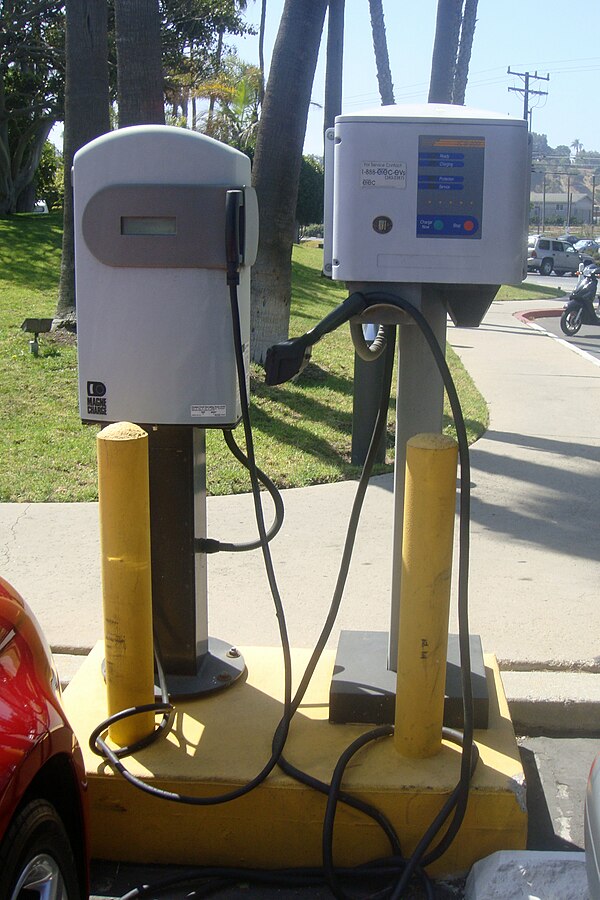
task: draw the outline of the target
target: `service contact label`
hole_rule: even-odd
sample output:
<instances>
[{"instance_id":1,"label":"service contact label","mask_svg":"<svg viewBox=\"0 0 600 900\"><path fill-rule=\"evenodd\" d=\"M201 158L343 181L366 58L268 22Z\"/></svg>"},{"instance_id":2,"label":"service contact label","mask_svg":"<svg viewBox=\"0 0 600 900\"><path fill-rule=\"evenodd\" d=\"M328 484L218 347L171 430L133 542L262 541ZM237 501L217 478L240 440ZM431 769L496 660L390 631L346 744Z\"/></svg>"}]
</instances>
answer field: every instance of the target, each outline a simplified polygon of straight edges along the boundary
<instances>
[{"instance_id":1,"label":"service contact label","mask_svg":"<svg viewBox=\"0 0 600 900\"><path fill-rule=\"evenodd\" d=\"M196 418L219 418L226 417L227 413L227 408L225 404L200 404L196 405L191 405L190 410L191 417Z\"/></svg>"},{"instance_id":2,"label":"service contact label","mask_svg":"<svg viewBox=\"0 0 600 900\"><path fill-rule=\"evenodd\" d=\"M390 187L400 189L406 189L406 174L407 170L406 163L402 162L388 162L364 161L361 166L360 179L361 187L370 188Z\"/></svg>"}]
</instances>

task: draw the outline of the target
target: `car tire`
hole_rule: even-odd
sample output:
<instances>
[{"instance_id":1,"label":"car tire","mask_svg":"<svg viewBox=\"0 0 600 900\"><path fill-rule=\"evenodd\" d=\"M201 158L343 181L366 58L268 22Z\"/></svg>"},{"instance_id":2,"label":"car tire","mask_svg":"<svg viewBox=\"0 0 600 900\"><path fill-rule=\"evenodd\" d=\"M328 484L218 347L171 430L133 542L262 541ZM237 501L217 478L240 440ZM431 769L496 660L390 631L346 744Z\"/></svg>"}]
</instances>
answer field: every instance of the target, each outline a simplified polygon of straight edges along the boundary
<instances>
[{"instance_id":1,"label":"car tire","mask_svg":"<svg viewBox=\"0 0 600 900\"><path fill-rule=\"evenodd\" d=\"M561 269L555 269L554 271L556 276L564 276L565 274L565 270Z\"/></svg>"},{"instance_id":2,"label":"car tire","mask_svg":"<svg viewBox=\"0 0 600 900\"><path fill-rule=\"evenodd\" d=\"M52 896L59 900L78 900L81 896L76 864L68 835L60 818L54 807L45 800L33 800L21 809L10 825L0 848L0 897L4 900L24 900L28 898Z\"/></svg>"},{"instance_id":3,"label":"car tire","mask_svg":"<svg viewBox=\"0 0 600 900\"><path fill-rule=\"evenodd\" d=\"M551 273L553 268L553 262L551 258L545 258L542 262L540 268L540 274L548 277Z\"/></svg>"}]
</instances>

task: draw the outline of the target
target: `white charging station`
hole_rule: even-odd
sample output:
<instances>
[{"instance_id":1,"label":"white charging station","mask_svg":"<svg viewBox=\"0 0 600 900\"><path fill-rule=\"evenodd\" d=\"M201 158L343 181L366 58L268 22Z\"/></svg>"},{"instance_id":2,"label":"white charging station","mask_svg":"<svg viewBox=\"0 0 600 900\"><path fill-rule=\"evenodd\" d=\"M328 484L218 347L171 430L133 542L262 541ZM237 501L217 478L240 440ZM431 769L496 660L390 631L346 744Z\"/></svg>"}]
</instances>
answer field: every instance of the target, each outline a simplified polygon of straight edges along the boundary
<instances>
[{"instance_id":1,"label":"white charging station","mask_svg":"<svg viewBox=\"0 0 600 900\"><path fill-rule=\"evenodd\" d=\"M234 428L241 415L227 268L232 256L239 271L237 293L245 374L249 383L250 268L257 254L258 212L249 159L243 153L196 132L170 126L137 126L112 132L89 143L75 154L73 171L80 414L83 421L101 423L128 421L145 426L149 440L153 626L172 694L211 692L241 675L245 663L228 642L208 636L207 556L197 548L206 535L205 428Z\"/></svg>"},{"instance_id":2,"label":"white charging station","mask_svg":"<svg viewBox=\"0 0 600 900\"><path fill-rule=\"evenodd\" d=\"M243 154L199 133L167 126L138 126L112 132L93 141L76 153L73 167L80 408L82 420L102 422L125 420L144 423L225 427L236 424L240 417L228 291L225 275L225 210L227 190L236 189L243 193L239 234L241 268L238 294L246 363L249 359L250 269L257 253L258 215L255 194L250 185L250 160Z\"/></svg>"},{"instance_id":3,"label":"white charging station","mask_svg":"<svg viewBox=\"0 0 600 900\"><path fill-rule=\"evenodd\" d=\"M323 271L334 279L345 281L350 292L388 291L409 300L425 316L441 347L445 349L447 313L460 326L479 326L501 284L520 284L526 275L531 145L526 121L493 112L445 104L387 106L339 116L326 135L326 197ZM336 721L373 720L373 709L389 694L397 664L404 504L405 450L408 440L421 432L441 432L444 394L442 382L425 341L408 316L374 308L360 316L360 322L395 322L399 327L394 490L395 494L390 633L342 632L336 668L346 673L333 679L329 715ZM479 637L474 638L471 655L480 664L474 668L474 682L483 684L480 724L487 718L483 656ZM363 706L364 684L370 684L370 699ZM451 641L449 645L449 673L455 652Z\"/></svg>"},{"instance_id":4,"label":"white charging station","mask_svg":"<svg viewBox=\"0 0 600 900\"><path fill-rule=\"evenodd\" d=\"M331 235L331 258L324 261L334 279L349 282L380 282L450 284L487 284L520 283L526 275L526 242L529 210L530 152L526 121L482 110L452 105L424 104L387 107L336 117L333 141L333 187L326 229Z\"/></svg>"}]
</instances>

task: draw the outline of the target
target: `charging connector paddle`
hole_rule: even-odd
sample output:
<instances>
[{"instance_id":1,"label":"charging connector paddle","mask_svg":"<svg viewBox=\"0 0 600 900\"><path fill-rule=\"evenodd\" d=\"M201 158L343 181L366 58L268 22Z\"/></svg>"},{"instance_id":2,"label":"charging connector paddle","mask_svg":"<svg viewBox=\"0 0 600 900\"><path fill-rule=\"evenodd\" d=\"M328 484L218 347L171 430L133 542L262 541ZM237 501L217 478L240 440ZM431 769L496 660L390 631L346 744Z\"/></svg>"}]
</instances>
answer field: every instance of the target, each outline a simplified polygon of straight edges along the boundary
<instances>
[{"instance_id":1,"label":"charging connector paddle","mask_svg":"<svg viewBox=\"0 0 600 900\"><path fill-rule=\"evenodd\" d=\"M359 293L354 293L332 311L319 323L303 335L271 346L267 351L265 363L265 380L267 385L276 385L289 380L300 372L311 347L327 334L332 332L353 317L359 315L364 311L368 304L364 296Z\"/></svg>"}]
</instances>

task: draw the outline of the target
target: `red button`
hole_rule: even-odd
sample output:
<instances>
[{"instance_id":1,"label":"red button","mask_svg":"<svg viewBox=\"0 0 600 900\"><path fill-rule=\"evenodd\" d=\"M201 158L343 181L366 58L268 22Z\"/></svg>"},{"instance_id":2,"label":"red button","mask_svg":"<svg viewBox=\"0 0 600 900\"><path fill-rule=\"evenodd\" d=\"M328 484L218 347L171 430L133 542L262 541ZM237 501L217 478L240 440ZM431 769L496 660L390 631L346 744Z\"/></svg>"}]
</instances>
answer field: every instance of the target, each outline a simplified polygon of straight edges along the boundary
<instances>
[{"instance_id":1,"label":"red button","mask_svg":"<svg viewBox=\"0 0 600 900\"><path fill-rule=\"evenodd\" d=\"M465 231L471 232L475 227L475 223L471 220L466 220L463 226Z\"/></svg>"}]
</instances>

